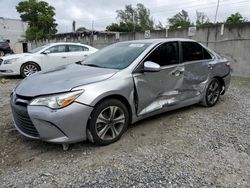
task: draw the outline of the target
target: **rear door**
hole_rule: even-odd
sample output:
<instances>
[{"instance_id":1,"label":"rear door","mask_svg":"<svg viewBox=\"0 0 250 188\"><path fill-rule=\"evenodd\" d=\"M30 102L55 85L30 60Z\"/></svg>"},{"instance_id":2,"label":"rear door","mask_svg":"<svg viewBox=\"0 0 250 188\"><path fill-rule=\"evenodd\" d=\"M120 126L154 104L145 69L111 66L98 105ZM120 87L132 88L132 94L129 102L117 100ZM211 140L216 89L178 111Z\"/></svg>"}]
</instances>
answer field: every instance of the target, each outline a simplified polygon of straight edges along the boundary
<instances>
[{"instance_id":1,"label":"rear door","mask_svg":"<svg viewBox=\"0 0 250 188\"><path fill-rule=\"evenodd\" d=\"M198 43L197 42L187 41L183 41L182 43L181 41L182 51L182 66L183 64L185 70L184 75L183 84L182 88L185 93L184 99L188 99L193 98L200 95L204 88L205 87L210 75L211 67L209 66L212 66L211 62L213 62L212 55L203 47Z\"/></svg>"},{"instance_id":2,"label":"rear door","mask_svg":"<svg viewBox=\"0 0 250 188\"><path fill-rule=\"evenodd\" d=\"M133 74L134 81L135 85L137 101L138 101L137 108L137 115L143 115L161 109L165 107L172 106L178 104L180 98L182 94L180 89L182 85L183 75L183 67L179 63L179 46L178 42L167 42L160 45L148 55L138 68ZM151 61L156 63L160 65L161 67L159 72L140 72L140 70L143 70L143 64L147 61Z\"/></svg>"},{"instance_id":3,"label":"rear door","mask_svg":"<svg viewBox=\"0 0 250 188\"><path fill-rule=\"evenodd\" d=\"M69 53L68 51L69 55L68 53L69 59L68 58L69 62L69 63L73 63L84 60L90 53L90 52L89 48L84 46L78 45L68 45Z\"/></svg>"}]
</instances>

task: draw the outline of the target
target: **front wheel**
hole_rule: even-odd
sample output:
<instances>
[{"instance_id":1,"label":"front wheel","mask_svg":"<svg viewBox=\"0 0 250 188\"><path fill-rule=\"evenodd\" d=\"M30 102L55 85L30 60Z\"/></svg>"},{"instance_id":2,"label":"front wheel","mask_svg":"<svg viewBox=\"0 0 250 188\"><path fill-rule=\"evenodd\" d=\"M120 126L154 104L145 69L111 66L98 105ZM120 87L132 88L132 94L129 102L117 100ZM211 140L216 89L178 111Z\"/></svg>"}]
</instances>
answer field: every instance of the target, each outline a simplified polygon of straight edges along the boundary
<instances>
[{"instance_id":1,"label":"front wheel","mask_svg":"<svg viewBox=\"0 0 250 188\"><path fill-rule=\"evenodd\" d=\"M126 107L123 103L118 100L114 99L108 99L100 103L95 107L90 119L88 127L88 132L89 130L92 138L91 140L96 144L99 145L107 145L115 142L120 139L120 138L125 131L128 125L129 121L129 115L128 111Z\"/></svg>"},{"instance_id":2,"label":"front wheel","mask_svg":"<svg viewBox=\"0 0 250 188\"><path fill-rule=\"evenodd\" d=\"M22 65L21 70L21 76L24 78L30 76L30 75L35 73L39 71L40 70L39 66L35 63L29 62L31 63L24 63L26 64Z\"/></svg>"},{"instance_id":3,"label":"front wheel","mask_svg":"<svg viewBox=\"0 0 250 188\"><path fill-rule=\"evenodd\" d=\"M222 87L219 81L217 81L219 80L215 78L211 80L208 85L206 89L206 92L205 92L203 100L201 104L205 106L210 107L214 106L218 101L219 100Z\"/></svg>"}]
</instances>

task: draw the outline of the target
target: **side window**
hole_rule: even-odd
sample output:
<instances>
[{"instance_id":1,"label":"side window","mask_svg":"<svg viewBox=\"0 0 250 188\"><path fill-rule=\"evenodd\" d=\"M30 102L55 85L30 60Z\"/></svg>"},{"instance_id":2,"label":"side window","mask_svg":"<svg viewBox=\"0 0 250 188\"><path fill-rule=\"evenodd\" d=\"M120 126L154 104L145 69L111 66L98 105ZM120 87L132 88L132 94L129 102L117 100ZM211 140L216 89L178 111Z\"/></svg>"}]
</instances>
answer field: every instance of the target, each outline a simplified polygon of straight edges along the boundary
<instances>
[{"instance_id":1,"label":"side window","mask_svg":"<svg viewBox=\"0 0 250 188\"><path fill-rule=\"evenodd\" d=\"M182 42L183 61L183 62L194 61L208 59L212 59L211 55L208 53L206 49L205 49L199 44L195 42Z\"/></svg>"},{"instance_id":2,"label":"side window","mask_svg":"<svg viewBox=\"0 0 250 188\"><path fill-rule=\"evenodd\" d=\"M48 49L50 52L51 53L61 53L66 52L66 45L56 45L58 46L54 46Z\"/></svg>"},{"instance_id":3,"label":"side window","mask_svg":"<svg viewBox=\"0 0 250 188\"><path fill-rule=\"evenodd\" d=\"M166 43L165 43L156 48L146 59L145 61L151 61L157 63L161 66L171 65L174 64L178 64L179 62L179 56L178 43L176 42L168 42Z\"/></svg>"},{"instance_id":4,"label":"side window","mask_svg":"<svg viewBox=\"0 0 250 188\"><path fill-rule=\"evenodd\" d=\"M75 52L84 51L88 51L90 50L86 47L77 45L69 45L69 52Z\"/></svg>"},{"instance_id":5,"label":"side window","mask_svg":"<svg viewBox=\"0 0 250 188\"><path fill-rule=\"evenodd\" d=\"M203 58L206 59L212 59L212 57L208 52L207 50L203 48Z\"/></svg>"}]
</instances>

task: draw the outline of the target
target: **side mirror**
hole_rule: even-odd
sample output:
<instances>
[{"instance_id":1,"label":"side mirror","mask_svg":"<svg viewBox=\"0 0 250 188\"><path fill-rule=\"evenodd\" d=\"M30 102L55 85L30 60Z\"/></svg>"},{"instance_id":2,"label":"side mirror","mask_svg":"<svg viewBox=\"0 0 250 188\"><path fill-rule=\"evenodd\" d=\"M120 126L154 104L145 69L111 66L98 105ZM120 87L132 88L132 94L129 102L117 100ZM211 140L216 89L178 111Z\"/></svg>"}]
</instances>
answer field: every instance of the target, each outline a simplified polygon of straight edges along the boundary
<instances>
[{"instance_id":1,"label":"side mirror","mask_svg":"<svg viewBox=\"0 0 250 188\"><path fill-rule=\"evenodd\" d=\"M156 72L160 71L160 65L151 61L148 61L144 62L144 71L147 72Z\"/></svg>"},{"instance_id":2,"label":"side mirror","mask_svg":"<svg viewBox=\"0 0 250 188\"><path fill-rule=\"evenodd\" d=\"M46 55L50 53L50 51L48 50L45 50L45 51L41 53Z\"/></svg>"}]
</instances>

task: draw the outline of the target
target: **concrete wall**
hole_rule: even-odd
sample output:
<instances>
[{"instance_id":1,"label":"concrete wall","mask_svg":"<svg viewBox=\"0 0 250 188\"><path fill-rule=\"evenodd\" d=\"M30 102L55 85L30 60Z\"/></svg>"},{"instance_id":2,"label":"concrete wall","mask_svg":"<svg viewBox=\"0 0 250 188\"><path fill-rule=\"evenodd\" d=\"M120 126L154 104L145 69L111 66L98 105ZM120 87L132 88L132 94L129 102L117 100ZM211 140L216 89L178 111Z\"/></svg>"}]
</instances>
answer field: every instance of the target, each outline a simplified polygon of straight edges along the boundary
<instances>
[{"instance_id":1,"label":"concrete wall","mask_svg":"<svg viewBox=\"0 0 250 188\"><path fill-rule=\"evenodd\" d=\"M234 71L233 74L236 75L250 77L250 23L242 23L244 24L230 25L225 25L224 27L220 24L213 26L201 28L197 28L195 35L191 38L189 35L188 29L184 29L168 30L168 33L164 30L160 31L155 31L151 32L150 38L166 38L166 36L170 38L190 38L198 41L204 44L218 53L224 56L230 60ZM76 38L74 35L63 37L60 34L60 37L56 36L51 40L40 41L36 43L32 43L33 48L49 42L69 41L74 42L79 42L94 46L99 49L116 42L123 41L138 39L144 39L144 32L128 33L117 33L99 33L94 36L88 35L78 35Z\"/></svg>"}]
</instances>

